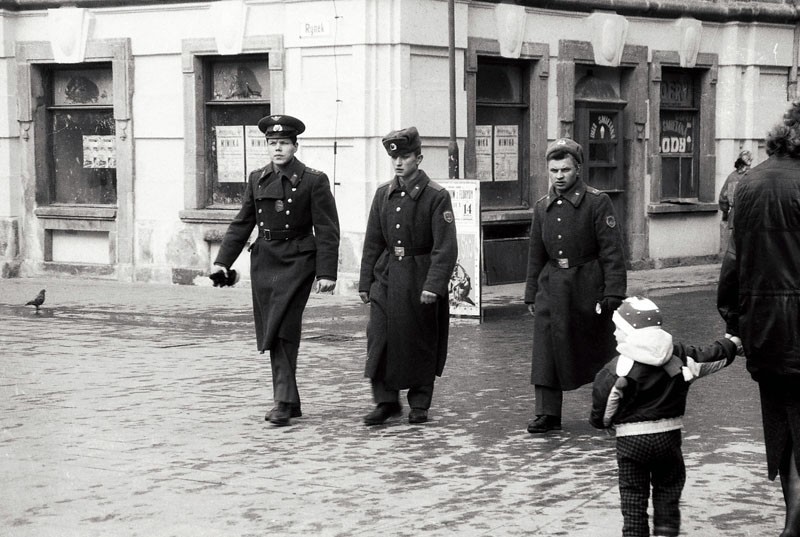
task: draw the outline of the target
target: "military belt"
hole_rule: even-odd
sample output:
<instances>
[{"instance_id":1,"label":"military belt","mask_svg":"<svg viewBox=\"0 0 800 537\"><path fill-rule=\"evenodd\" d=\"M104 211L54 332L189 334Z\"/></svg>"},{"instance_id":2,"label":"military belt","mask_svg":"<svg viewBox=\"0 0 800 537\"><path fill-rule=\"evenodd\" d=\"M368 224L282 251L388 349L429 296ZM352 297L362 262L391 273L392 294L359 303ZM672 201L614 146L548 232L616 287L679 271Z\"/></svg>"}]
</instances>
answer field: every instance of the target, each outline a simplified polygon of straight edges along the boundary
<instances>
[{"instance_id":1,"label":"military belt","mask_svg":"<svg viewBox=\"0 0 800 537\"><path fill-rule=\"evenodd\" d=\"M429 254L433 248L431 246L423 247L400 247L396 246L389 250L392 255L399 258L403 257L423 255Z\"/></svg>"},{"instance_id":2,"label":"military belt","mask_svg":"<svg viewBox=\"0 0 800 537\"><path fill-rule=\"evenodd\" d=\"M597 254L592 255L572 258L552 258L549 260L550 264L558 268L563 269L579 266L594 260L597 259Z\"/></svg>"},{"instance_id":3,"label":"military belt","mask_svg":"<svg viewBox=\"0 0 800 537\"><path fill-rule=\"evenodd\" d=\"M259 232L259 236L265 240L285 240L298 238L306 236L311 233L307 231L293 230L277 230L261 229Z\"/></svg>"}]
</instances>

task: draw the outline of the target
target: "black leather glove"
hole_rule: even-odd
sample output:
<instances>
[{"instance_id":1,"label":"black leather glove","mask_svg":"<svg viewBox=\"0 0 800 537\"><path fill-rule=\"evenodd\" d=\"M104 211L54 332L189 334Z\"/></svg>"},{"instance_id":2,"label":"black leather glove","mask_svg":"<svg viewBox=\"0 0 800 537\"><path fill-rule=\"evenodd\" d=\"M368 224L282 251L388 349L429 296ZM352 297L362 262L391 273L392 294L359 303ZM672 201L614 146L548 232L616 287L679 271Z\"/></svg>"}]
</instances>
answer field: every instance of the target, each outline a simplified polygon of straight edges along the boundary
<instances>
[{"instance_id":1,"label":"black leather glove","mask_svg":"<svg viewBox=\"0 0 800 537\"><path fill-rule=\"evenodd\" d=\"M232 269L222 270L212 272L209 276L213 283L213 287L223 287L235 285L239 280L239 276L236 270Z\"/></svg>"},{"instance_id":2,"label":"black leather glove","mask_svg":"<svg viewBox=\"0 0 800 537\"><path fill-rule=\"evenodd\" d=\"M613 296L607 296L602 299L600 303L602 312L612 313L614 311L621 305L623 300L619 297Z\"/></svg>"}]
</instances>

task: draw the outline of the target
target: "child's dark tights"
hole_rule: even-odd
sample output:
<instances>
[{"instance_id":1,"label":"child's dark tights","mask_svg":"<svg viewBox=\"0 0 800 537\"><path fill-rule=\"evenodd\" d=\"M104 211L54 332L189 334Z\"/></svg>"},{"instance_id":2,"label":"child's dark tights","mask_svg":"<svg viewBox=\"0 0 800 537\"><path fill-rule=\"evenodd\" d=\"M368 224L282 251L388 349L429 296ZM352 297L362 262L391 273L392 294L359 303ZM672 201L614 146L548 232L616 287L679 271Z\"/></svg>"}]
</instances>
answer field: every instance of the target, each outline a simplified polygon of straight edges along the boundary
<instances>
[{"instance_id":1,"label":"child's dark tights","mask_svg":"<svg viewBox=\"0 0 800 537\"><path fill-rule=\"evenodd\" d=\"M654 523L654 535L678 536L680 527L680 516L679 503L685 480L685 467L681 450L681 430L676 430L660 433L617 437L617 453L621 507L624 523L622 537L650 537L647 510L651 484L653 491Z\"/></svg>"}]
</instances>

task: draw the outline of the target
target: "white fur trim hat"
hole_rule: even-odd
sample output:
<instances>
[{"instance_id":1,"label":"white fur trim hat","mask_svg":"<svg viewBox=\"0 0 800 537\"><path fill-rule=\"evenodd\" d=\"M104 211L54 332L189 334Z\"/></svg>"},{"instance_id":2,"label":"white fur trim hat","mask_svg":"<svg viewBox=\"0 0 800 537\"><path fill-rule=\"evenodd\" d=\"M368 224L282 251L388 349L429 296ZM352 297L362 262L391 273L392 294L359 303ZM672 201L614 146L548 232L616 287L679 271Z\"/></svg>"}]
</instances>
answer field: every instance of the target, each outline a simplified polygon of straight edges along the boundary
<instances>
[{"instance_id":1,"label":"white fur trim hat","mask_svg":"<svg viewBox=\"0 0 800 537\"><path fill-rule=\"evenodd\" d=\"M659 307L649 299L637 296L633 296L625 299L620 307L614 311L612 318L616 326L625 333L630 333L635 330L655 327L660 328L663 322L662 316Z\"/></svg>"}]
</instances>

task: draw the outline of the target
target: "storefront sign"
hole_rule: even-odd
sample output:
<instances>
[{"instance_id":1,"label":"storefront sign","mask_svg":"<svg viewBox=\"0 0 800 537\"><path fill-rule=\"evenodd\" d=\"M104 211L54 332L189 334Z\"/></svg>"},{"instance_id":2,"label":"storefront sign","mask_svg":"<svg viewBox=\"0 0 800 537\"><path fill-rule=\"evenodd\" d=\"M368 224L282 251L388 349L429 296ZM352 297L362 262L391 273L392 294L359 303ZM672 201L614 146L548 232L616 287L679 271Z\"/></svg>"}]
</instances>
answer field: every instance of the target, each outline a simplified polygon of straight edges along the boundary
<instances>
[{"instance_id":1,"label":"storefront sign","mask_svg":"<svg viewBox=\"0 0 800 537\"><path fill-rule=\"evenodd\" d=\"M607 114L599 113L591 113L591 122L589 136L591 140L616 140L616 131L613 118Z\"/></svg>"},{"instance_id":2,"label":"storefront sign","mask_svg":"<svg viewBox=\"0 0 800 537\"><path fill-rule=\"evenodd\" d=\"M693 151L692 144L693 140L692 135L692 119L691 115L685 114L673 114L662 112L660 139L660 147L661 153L690 153Z\"/></svg>"},{"instance_id":3,"label":"storefront sign","mask_svg":"<svg viewBox=\"0 0 800 537\"><path fill-rule=\"evenodd\" d=\"M451 315L465 317L481 317L481 236L480 213L480 180L436 180L447 189L451 196L458 237L459 256L450 280L448 296Z\"/></svg>"}]
</instances>

